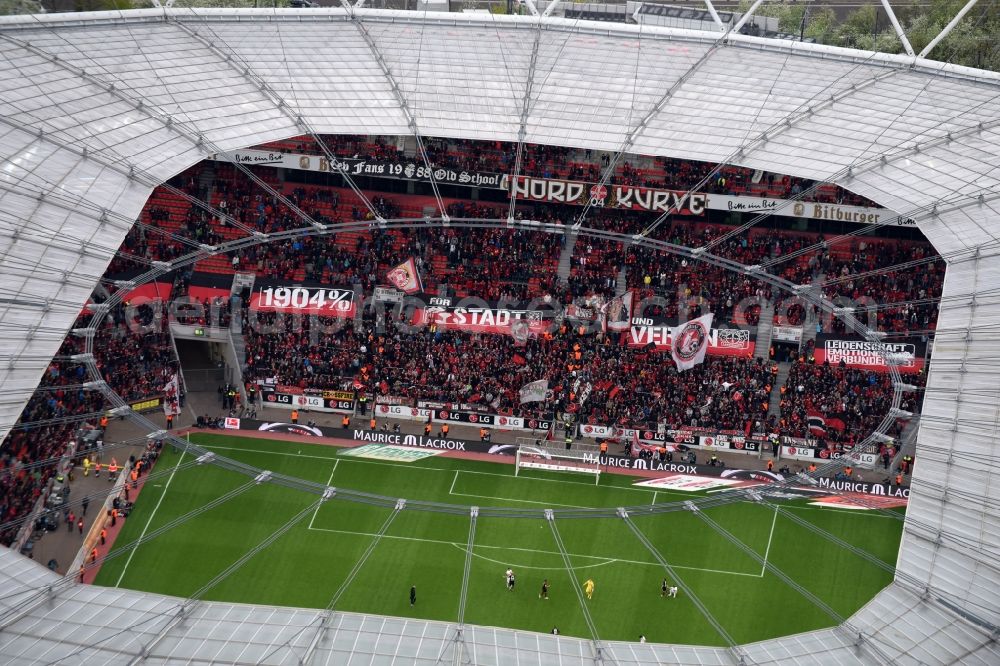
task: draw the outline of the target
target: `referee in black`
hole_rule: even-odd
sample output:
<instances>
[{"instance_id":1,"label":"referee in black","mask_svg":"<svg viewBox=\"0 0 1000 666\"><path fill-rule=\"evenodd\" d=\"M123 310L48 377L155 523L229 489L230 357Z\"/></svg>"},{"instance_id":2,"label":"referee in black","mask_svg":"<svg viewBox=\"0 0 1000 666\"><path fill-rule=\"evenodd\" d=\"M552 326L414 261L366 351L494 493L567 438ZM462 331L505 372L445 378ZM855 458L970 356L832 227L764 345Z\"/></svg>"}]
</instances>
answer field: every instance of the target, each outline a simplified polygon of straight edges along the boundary
<instances>
[{"instance_id":1,"label":"referee in black","mask_svg":"<svg viewBox=\"0 0 1000 666\"><path fill-rule=\"evenodd\" d=\"M416 590L415 586L411 586L409 595L410 599L410 605L414 607L416 600Z\"/></svg>"},{"instance_id":2,"label":"referee in black","mask_svg":"<svg viewBox=\"0 0 1000 666\"><path fill-rule=\"evenodd\" d=\"M542 585L539 597L547 600L548 598L549 583L548 583L547 579L544 579Z\"/></svg>"}]
</instances>

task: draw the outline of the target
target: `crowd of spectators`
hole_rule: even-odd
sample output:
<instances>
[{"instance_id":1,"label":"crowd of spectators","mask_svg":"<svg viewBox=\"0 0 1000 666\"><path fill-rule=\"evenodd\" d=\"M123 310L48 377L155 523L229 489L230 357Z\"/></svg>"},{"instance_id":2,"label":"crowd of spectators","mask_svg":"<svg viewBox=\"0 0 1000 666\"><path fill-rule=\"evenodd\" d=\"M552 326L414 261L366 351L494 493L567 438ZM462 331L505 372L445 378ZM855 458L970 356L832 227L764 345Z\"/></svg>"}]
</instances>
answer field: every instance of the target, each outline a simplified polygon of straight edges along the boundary
<instances>
[{"instance_id":1,"label":"crowd of spectators","mask_svg":"<svg viewBox=\"0 0 1000 666\"><path fill-rule=\"evenodd\" d=\"M511 231L429 233L409 230L375 231L371 234L345 234L338 240L327 237L292 238L267 246L254 246L238 251L227 259L229 269L255 272L259 276L288 281L312 280L326 284L361 284L367 291L380 282L386 270L414 256L428 290L495 299L501 294L526 301L543 292L564 303L592 295L606 298L626 287L670 298L676 304L666 316L673 317L713 308L734 323L756 325L762 300L775 298L772 288L746 275L709 265L581 234L571 258L567 284L555 280L563 236ZM826 248L823 234L755 228L717 242L728 229L676 216L655 230L653 237L689 247L711 246L713 253L747 265L765 262L767 271L802 285L822 279L826 296L884 303L870 313L869 321L883 331L932 330L936 316L936 300L943 283L943 262L929 264L928 270L887 272L851 279L842 278L932 255L933 249L925 243L865 239L839 240ZM169 259L188 249L169 236L156 234L154 227L173 217L184 217L180 232L214 245L224 237L244 234L190 204L181 214L152 203L145 212L150 226L133 229L122 250L145 260ZM251 229L270 233L302 224L291 208L232 169L228 177L218 177L211 203ZM334 188L296 187L286 190L287 199L317 220L328 224L374 217L365 207L341 204L341 193ZM648 213L618 210L591 211L588 226L628 234L638 233L655 217ZM579 212L573 207L523 202L518 208L518 215L563 224ZM456 201L447 206L450 216L503 218L506 207L469 201ZM384 217L400 216L405 196L371 194L370 199ZM798 325L805 321L805 308L799 304L777 308L781 324ZM200 193L194 173L178 176L174 186ZM830 333L844 333L843 325L837 319L826 323ZM129 260L126 254L115 264Z\"/></svg>"},{"instance_id":2,"label":"crowd of spectators","mask_svg":"<svg viewBox=\"0 0 1000 666\"><path fill-rule=\"evenodd\" d=\"M798 437L819 437L835 445L852 445L872 432L881 422L891 407L892 391L892 376L887 373L846 367L842 365L816 364L807 360L804 354L793 362L785 385L781 387L779 432ZM900 408L916 412L918 405L913 394L905 394ZM810 429L809 416L825 417L825 432ZM898 438L902 431L902 422L895 421L886 434ZM907 375L907 381L922 387L924 374Z\"/></svg>"},{"instance_id":3,"label":"crowd of spectators","mask_svg":"<svg viewBox=\"0 0 1000 666\"><path fill-rule=\"evenodd\" d=\"M469 405L484 410L530 418L566 412L589 422L623 424L665 421L675 425L710 425L743 429L749 421L765 421L772 378L772 365L759 359L711 359L691 371L680 373L659 352L625 346L614 336L580 335L568 322L553 326L551 333L520 342L507 335L483 335L426 327L385 326L375 313L367 312L360 322L326 319L295 318L274 313L258 314L259 326L247 326L248 377L302 388L355 387L364 393ZM550 403L519 403L518 389L529 382L546 379L554 395Z\"/></svg>"},{"instance_id":4,"label":"crowd of spectators","mask_svg":"<svg viewBox=\"0 0 1000 666\"><path fill-rule=\"evenodd\" d=\"M57 470L54 461L65 454L77 431L85 422L98 423L97 413L106 408L102 394L82 387L89 377L85 366L70 360L71 356L83 353L85 339L71 334L64 341L57 354L44 373L38 387L0 449L0 523L14 521L29 514ZM126 303L111 309L95 335L94 352L97 365L109 386L127 401L136 401L162 394L164 385L179 368L166 326L166 317L155 317L154 309L147 305L130 308ZM0 544L11 545L20 527L14 526L0 534ZM82 314L75 327L87 326L92 314Z\"/></svg>"}]
</instances>

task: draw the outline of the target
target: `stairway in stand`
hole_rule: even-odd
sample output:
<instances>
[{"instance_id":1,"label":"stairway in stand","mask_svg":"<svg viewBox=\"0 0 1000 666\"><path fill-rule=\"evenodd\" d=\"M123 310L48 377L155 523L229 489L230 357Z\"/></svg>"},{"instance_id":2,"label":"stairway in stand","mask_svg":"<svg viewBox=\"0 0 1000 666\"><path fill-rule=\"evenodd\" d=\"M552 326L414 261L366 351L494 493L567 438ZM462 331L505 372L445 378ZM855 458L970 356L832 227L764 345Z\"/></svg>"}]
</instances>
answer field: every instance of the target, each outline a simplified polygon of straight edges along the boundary
<instances>
[{"instance_id":1,"label":"stairway in stand","mask_svg":"<svg viewBox=\"0 0 1000 666\"><path fill-rule=\"evenodd\" d=\"M559 260L557 274L560 283L566 284L570 276L572 265L572 257L578 235L577 231L573 229L570 225L566 225L566 229L564 245Z\"/></svg>"}]
</instances>

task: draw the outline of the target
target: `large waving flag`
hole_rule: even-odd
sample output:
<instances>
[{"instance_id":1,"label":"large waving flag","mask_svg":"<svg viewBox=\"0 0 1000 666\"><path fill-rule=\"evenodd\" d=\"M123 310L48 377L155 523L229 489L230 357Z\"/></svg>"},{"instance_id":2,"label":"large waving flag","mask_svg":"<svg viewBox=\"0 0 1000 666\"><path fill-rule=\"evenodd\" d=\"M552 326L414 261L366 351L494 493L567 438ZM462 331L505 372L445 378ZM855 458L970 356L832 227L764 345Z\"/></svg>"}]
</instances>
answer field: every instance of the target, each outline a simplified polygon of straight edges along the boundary
<instances>
[{"instance_id":1,"label":"large waving flag","mask_svg":"<svg viewBox=\"0 0 1000 666\"><path fill-rule=\"evenodd\" d=\"M163 388L164 394L163 408L165 415L172 416L176 416L180 414L181 410L179 402L180 394L180 389L178 376L175 372Z\"/></svg>"},{"instance_id":2,"label":"large waving flag","mask_svg":"<svg viewBox=\"0 0 1000 666\"><path fill-rule=\"evenodd\" d=\"M708 346L710 332L714 315L712 312L680 325L671 329L670 341L671 345L671 355L679 371L690 369L704 362L705 356Z\"/></svg>"},{"instance_id":3,"label":"large waving flag","mask_svg":"<svg viewBox=\"0 0 1000 666\"><path fill-rule=\"evenodd\" d=\"M817 437L826 437L829 430L845 431L846 425L842 419L834 416L828 416L812 408L807 408L807 421L810 434Z\"/></svg>"},{"instance_id":4,"label":"large waving flag","mask_svg":"<svg viewBox=\"0 0 1000 666\"><path fill-rule=\"evenodd\" d=\"M419 293L423 291L422 281L416 266L415 261L412 257L409 260L390 270L387 274L387 279L393 286L407 294Z\"/></svg>"},{"instance_id":5,"label":"large waving flag","mask_svg":"<svg viewBox=\"0 0 1000 666\"><path fill-rule=\"evenodd\" d=\"M520 403L523 404L529 402L545 401L548 393L548 381L543 379L528 383L521 387L519 391Z\"/></svg>"}]
</instances>

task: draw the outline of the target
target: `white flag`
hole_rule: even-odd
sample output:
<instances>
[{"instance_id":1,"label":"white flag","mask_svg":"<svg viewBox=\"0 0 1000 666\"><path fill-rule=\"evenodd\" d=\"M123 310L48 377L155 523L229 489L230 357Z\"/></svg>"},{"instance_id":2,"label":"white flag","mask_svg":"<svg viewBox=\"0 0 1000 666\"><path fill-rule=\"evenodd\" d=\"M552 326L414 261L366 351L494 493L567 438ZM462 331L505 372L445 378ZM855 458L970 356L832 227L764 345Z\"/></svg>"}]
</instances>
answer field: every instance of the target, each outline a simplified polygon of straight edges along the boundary
<instances>
[{"instance_id":1,"label":"white flag","mask_svg":"<svg viewBox=\"0 0 1000 666\"><path fill-rule=\"evenodd\" d=\"M538 380L524 385L519 391L520 403L545 401L548 391L548 380Z\"/></svg>"},{"instance_id":2,"label":"white flag","mask_svg":"<svg viewBox=\"0 0 1000 666\"><path fill-rule=\"evenodd\" d=\"M671 345L671 355L679 371L690 369L699 364L703 363L708 346L710 332L714 314L709 313L680 325L671 329L670 341Z\"/></svg>"},{"instance_id":3,"label":"white flag","mask_svg":"<svg viewBox=\"0 0 1000 666\"><path fill-rule=\"evenodd\" d=\"M178 416L181 412L179 403L180 393L180 388L178 379L178 375L174 373L171 378L163 388L164 394L163 407L165 415L172 416Z\"/></svg>"}]
</instances>

